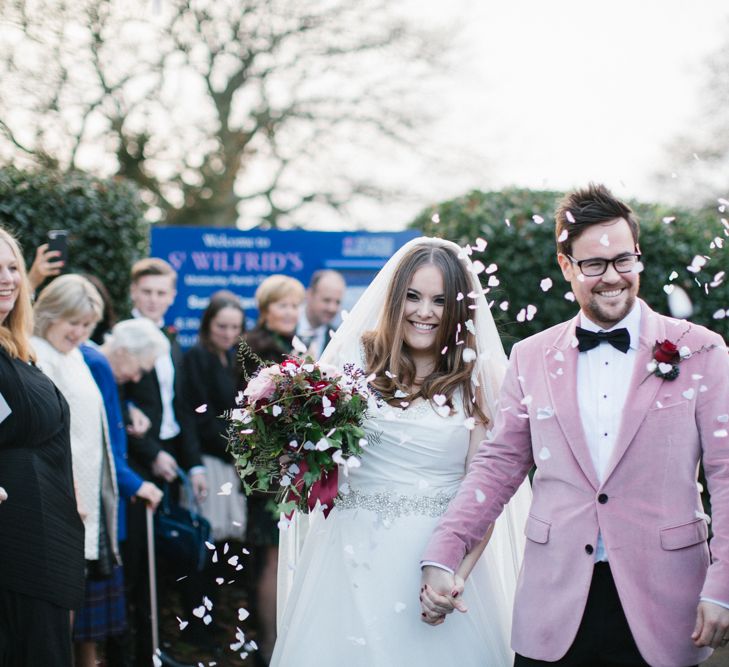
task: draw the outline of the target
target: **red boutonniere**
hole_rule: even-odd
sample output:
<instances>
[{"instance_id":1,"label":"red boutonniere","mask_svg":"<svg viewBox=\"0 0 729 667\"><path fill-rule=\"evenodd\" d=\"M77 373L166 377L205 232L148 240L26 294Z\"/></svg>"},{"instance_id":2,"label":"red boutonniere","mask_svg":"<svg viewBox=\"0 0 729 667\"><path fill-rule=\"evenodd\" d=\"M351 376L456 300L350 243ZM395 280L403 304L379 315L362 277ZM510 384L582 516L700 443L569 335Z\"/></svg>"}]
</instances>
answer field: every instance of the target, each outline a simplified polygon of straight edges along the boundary
<instances>
[{"instance_id":1,"label":"red boutonniere","mask_svg":"<svg viewBox=\"0 0 729 667\"><path fill-rule=\"evenodd\" d=\"M176 339L178 333L178 329L173 325L168 325L163 328L163 332L171 343Z\"/></svg>"},{"instance_id":2,"label":"red boutonniere","mask_svg":"<svg viewBox=\"0 0 729 667\"><path fill-rule=\"evenodd\" d=\"M675 343L668 340L656 341L653 352L653 358L647 365L647 369L650 373L662 379L671 381L676 379L680 373L679 364L684 360L689 358L695 354L708 350L713 349L716 345L702 346L699 350L693 351L687 346L678 347L683 337L691 330L690 324Z\"/></svg>"},{"instance_id":3,"label":"red boutonniere","mask_svg":"<svg viewBox=\"0 0 729 667\"><path fill-rule=\"evenodd\" d=\"M686 347L678 348L677 344L667 340L657 341L654 347L653 358L648 365L649 372L665 380L674 380L680 375L679 364L684 358L691 356L690 350Z\"/></svg>"}]
</instances>

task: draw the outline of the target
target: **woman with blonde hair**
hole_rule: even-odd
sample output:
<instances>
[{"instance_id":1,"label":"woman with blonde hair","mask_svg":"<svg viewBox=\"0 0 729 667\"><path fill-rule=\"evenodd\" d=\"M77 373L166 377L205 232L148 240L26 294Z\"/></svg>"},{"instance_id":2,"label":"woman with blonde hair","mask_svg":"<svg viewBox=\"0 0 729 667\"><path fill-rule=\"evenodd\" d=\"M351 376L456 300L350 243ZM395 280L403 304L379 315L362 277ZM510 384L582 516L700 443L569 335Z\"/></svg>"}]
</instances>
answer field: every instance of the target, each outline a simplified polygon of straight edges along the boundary
<instances>
[{"instance_id":1,"label":"woman with blonde hair","mask_svg":"<svg viewBox=\"0 0 729 667\"><path fill-rule=\"evenodd\" d=\"M293 340L298 322L299 312L305 293L304 285L295 278L275 273L261 282L255 294L259 315L256 326L243 337L249 349L263 361L280 362L293 351ZM269 507L272 496L264 494L256 494L248 498L248 542L253 546L254 565L253 570L256 577L257 618L261 635L259 660L267 662L271 655L275 641L278 551L278 519ZM250 377L257 370L258 364L252 357L245 360L245 371Z\"/></svg>"},{"instance_id":2,"label":"woman with blonde hair","mask_svg":"<svg viewBox=\"0 0 729 667\"><path fill-rule=\"evenodd\" d=\"M54 385L35 365L30 339L32 327L32 305L22 255L15 239L0 227L0 486L6 491L0 509L0 663L5 667L39 667L49 665L68 667L72 664L70 610L78 608L83 601L84 553L84 530L74 499L67 402Z\"/></svg>"}]
</instances>

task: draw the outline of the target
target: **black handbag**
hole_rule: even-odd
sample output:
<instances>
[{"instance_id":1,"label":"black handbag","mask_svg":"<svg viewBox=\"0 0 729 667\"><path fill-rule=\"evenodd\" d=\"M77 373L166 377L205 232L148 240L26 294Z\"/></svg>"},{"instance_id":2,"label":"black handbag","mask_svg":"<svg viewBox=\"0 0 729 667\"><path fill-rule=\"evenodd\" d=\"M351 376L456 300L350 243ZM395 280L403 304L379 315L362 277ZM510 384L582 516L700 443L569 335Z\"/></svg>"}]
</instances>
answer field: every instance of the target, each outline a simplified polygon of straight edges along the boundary
<instances>
[{"instance_id":1,"label":"black handbag","mask_svg":"<svg viewBox=\"0 0 729 667\"><path fill-rule=\"evenodd\" d=\"M166 560L166 564L177 572L182 573L200 572L204 569L207 561L208 553L206 542L211 542L211 527L209 521L200 514L200 507L195 497L189 478L182 470L178 470L178 474L193 509L186 508L172 502L169 486L155 515L154 529L156 550L160 556Z\"/></svg>"}]
</instances>

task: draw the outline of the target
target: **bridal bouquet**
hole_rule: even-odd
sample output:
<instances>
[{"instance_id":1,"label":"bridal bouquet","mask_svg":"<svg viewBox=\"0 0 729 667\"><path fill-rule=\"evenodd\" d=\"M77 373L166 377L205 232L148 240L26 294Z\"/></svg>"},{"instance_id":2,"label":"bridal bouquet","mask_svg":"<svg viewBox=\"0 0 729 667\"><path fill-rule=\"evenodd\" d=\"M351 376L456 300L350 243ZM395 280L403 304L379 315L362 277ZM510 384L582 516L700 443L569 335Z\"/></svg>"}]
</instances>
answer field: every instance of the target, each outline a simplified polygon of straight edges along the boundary
<instances>
[{"instance_id":1,"label":"bridal bouquet","mask_svg":"<svg viewBox=\"0 0 729 667\"><path fill-rule=\"evenodd\" d=\"M367 406L368 390L364 372L353 365L346 365L341 372L335 367L289 356L282 363L263 365L251 379L236 401L239 407L228 412L228 445L247 494L257 490L275 493L279 511L289 515L295 507L304 512L312 510L319 498L327 514L337 491L337 470L340 465L346 475L350 468L360 466L358 457L367 443L362 425Z\"/></svg>"}]
</instances>

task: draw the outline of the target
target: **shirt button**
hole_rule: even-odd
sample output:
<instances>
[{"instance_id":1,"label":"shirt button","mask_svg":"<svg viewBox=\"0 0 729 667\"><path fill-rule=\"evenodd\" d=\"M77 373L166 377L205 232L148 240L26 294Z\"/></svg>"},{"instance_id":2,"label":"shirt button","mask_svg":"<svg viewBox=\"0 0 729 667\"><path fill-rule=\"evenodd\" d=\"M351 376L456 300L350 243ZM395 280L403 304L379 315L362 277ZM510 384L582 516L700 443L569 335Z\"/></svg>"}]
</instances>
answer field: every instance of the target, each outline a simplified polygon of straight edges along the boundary
<instances>
[{"instance_id":1,"label":"shirt button","mask_svg":"<svg viewBox=\"0 0 729 667\"><path fill-rule=\"evenodd\" d=\"M608 495L604 493L601 493L598 497L597 499L600 504L606 504L608 501Z\"/></svg>"},{"instance_id":2,"label":"shirt button","mask_svg":"<svg viewBox=\"0 0 729 667\"><path fill-rule=\"evenodd\" d=\"M594 551L594 549L592 545L589 544L585 546L585 551L588 555L592 555Z\"/></svg>"}]
</instances>

